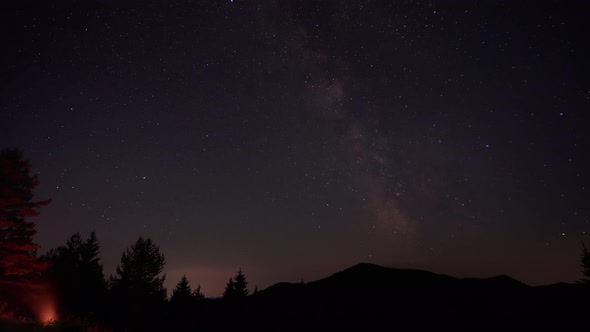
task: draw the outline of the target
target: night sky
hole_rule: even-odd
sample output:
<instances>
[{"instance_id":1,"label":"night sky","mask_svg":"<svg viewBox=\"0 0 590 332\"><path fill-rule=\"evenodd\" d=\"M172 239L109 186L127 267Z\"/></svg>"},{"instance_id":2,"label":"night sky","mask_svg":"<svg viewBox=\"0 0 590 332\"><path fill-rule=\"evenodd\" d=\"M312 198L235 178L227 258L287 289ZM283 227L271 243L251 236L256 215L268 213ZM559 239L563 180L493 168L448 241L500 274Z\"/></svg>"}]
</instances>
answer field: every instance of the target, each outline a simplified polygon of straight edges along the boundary
<instances>
[{"instance_id":1,"label":"night sky","mask_svg":"<svg viewBox=\"0 0 590 332\"><path fill-rule=\"evenodd\" d=\"M141 235L151 237L166 256L166 285L170 290L184 274L208 296L219 296L229 277L242 267L251 285L263 288L280 281L311 281L363 261L391 267L418 268L461 277L488 277L504 273L533 285L580 279L580 240L590 244L590 140L587 130L590 118L590 32L585 1L226 1L168 1L132 3L120 1L8 1L1 3L0 147L22 148L40 179L35 198L53 200L35 219L40 253L62 244L74 233L97 231L106 275L113 274L122 252Z\"/></svg>"}]
</instances>

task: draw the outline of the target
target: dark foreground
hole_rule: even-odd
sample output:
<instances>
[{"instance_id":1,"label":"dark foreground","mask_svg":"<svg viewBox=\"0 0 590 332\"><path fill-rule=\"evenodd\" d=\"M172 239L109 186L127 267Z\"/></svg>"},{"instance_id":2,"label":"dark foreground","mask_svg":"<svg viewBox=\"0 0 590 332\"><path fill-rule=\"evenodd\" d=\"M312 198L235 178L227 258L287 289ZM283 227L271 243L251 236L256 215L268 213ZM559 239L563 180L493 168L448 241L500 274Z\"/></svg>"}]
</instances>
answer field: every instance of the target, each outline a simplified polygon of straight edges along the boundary
<instances>
[{"instance_id":1,"label":"dark foreground","mask_svg":"<svg viewBox=\"0 0 590 332\"><path fill-rule=\"evenodd\" d=\"M163 308L161 314L145 318L141 321L119 321L119 327L104 330L200 331L327 331L340 330L379 331L504 330L563 330L590 331L590 287L578 284L557 284L548 286L532 287L506 276L483 279L460 279L418 270L392 269L370 264L360 264L326 278L305 284L280 283L240 300L206 299L189 308L174 312ZM86 330L88 324L62 323L42 330ZM40 326L4 323L0 330L39 330Z\"/></svg>"}]
</instances>

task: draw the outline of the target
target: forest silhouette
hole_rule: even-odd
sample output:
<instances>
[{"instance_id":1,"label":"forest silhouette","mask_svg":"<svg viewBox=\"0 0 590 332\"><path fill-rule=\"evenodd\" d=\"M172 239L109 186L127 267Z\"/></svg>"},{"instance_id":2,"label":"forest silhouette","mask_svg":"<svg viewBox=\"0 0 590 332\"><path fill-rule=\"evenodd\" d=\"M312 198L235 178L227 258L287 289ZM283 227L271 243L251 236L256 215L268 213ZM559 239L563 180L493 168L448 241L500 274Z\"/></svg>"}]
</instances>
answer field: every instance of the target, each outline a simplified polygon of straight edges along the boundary
<instances>
[{"instance_id":1,"label":"forest silhouette","mask_svg":"<svg viewBox=\"0 0 590 332\"><path fill-rule=\"evenodd\" d=\"M583 243L580 257L583 277L575 284L564 283L532 287L505 275L482 279L453 277L420 270L390 268L366 263L359 264L317 281L294 283L281 282L262 290L249 289L245 272L238 268L235 275L230 277L222 298L208 298L201 291L200 285L192 284L184 275L178 282L168 298L165 286L165 257L153 239L140 237L123 252L115 274L106 279L100 259L100 240L94 232L85 237L76 232L62 245L38 256L38 245L33 242L35 224L30 221L48 201L33 202L33 190L38 185L37 177L30 174L30 164L18 149L2 149L0 153L0 325L0 331L38 330L151 331L198 331L251 330L285 331L351 329L366 331L405 330L487 329L510 328L547 328L567 330L590 326L590 254Z\"/></svg>"}]
</instances>

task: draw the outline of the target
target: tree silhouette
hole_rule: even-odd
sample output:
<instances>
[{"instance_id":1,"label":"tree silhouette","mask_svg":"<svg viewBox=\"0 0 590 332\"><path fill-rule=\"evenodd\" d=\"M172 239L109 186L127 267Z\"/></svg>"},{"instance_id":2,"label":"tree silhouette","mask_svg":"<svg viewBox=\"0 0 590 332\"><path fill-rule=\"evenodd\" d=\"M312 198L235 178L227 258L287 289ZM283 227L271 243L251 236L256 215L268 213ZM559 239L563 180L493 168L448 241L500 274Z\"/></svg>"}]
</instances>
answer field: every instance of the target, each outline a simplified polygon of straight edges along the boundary
<instances>
[{"instance_id":1,"label":"tree silhouette","mask_svg":"<svg viewBox=\"0 0 590 332\"><path fill-rule=\"evenodd\" d=\"M37 273L43 270L44 265L39 262L36 256L36 249L40 247L33 242L32 238L36 232L34 223L26 220L26 218L38 215L38 209L49 203L49 200L33 202L33 190L39 183L36 175L30 176L30 164L28 160L24 160L20 149L1 149L0 154L0 279L7 279Z\"/></svg>"},{"instance_id":2,"label":"tree silhouette","mask_svg":"<svg viewBox=\"0 0 590 332\"><path fill-rule=\"evenodd\" d=\"M200 301L204 298L199 285L193 292L185 275L182 277L174 289L169 303L171 323L174 328L167 327L176 331L194 331L200 329L199 325L201 318L201 314L203 307L203 302Z\"/></svg>"},{"instance_id":3,"label":"tree silhouette","mask_svg":"<svg viewBox=\"0 0 590 332\"><path fill-rule=\"evenodd\" d=\"M178 304L183 305L187 305L191 302L192 298L192 290L189 284L188 280L184 274L181 279L177 284L170 299L170 303L174 305Z\"/></svg>"},{"instance_id":4,"label":"tree silhouette","mask_svg":"<svg viewBox=\"0 0 590 332\"><path fill-rule=\"evenodd\" d=\"M238 271L238 272L234 278L235 282L234 285L236 296L240 298L241 297L246 297L249 293L247 286L248 283L241 269L241 267Z\"/></svg>"},{"instance_id":5,"label":"tree silhouette","mask_svg":"<svg viewBox=\"0 0 590 332\"><path fill-rule=\"evenodd\" d=\"M117 276L113 281L113 285L127 288L131 290L138 291L143 295L147 295L163 301L166 297L166 290L163 285L166 276L162 274L165 263L164 255L160 253L159 247L154 244L150 238L144 239L140 237L135 243L122 254L120 265L116 267Z\"/></svg>"},{"instance_id":6,"label":"tree silhouette","mask_svg":"<svg viewBox=\"0 0 590 332\"><path fill-rule=\"evenodd\" d=\"M103 268L99 261L100 247L95 233L93 231L85 242L79 233L72 235L65 245L49 251L42 259L52 263L47 274L55 289L60 303L61 316L68 317L87 318L101 310L106 290L106 283L103 272Z\"/></svg>"},{"instance_id":7,"label":"tree silhouette","mask_svg":"<svg viewBox=\"0 0 590 332\"><path fill-rule=\"evenodd\" d=\"M204 299L204 296L201 290L200 284L193 292L189 284L189 281L184 274L181 279L177 284L170 299L170 303L180 302L181 303L186 303L190 302Z\"/></svg>"},{"instance_id":8,"label":"tree silhouette","mask_svg":"<svg viewBox=\"0 0 590 332\"><path fill-rule=\"evenodd\" d=\"M176 287L173 291L170 301L171 318L176 325L174 329L178 331L180 326L185 328L180 330L184 330L189 327L192 318L194 318L196 302L196 299L193 295L193 293L186 276L182 276Z\"/></svg>"},{"instance_id":9,"label":"tree silhouette","mask_svg":"<svg viewBox=\"0 0 590 332\"><path fill-rule=\"evenodd\" d=\"M236 292L235 291L235 285L232 277L230 277L223 294L223 298L227 300L232 299L236 298L235 297Z\"/></svg>"},{"instance_id":10,"label":"tree silhouette","mask_svg":"<svg viewBox=\"0 0 590 332\"><path fill-rule=\"evenodd\" d=\"M203 300L205 297L203 293L201 292L201 288L200 283L195 290L194 290L192 294L193 298L197 301Z\"/></svg>"},{"instance_id":11,"label":"tree silhouette","mask_svg":"<svg viewBox=\"0 0 590 332\"><path fill-rule=\"evenodd\" d=\"M121 262L116 269L117 276L111 278L112 304L113 311L112 315L116 325L120 325L133 329L144 329L157 328L153 324L155 319L161 315L161 310L166 298L166 290L164 286L165 274L162 274L165 263L164 255L160 253L159 247L154 244L150 238L144 239L140 237L135 243L122 254Z\"/></svg>"},{"instance_id":12,"label":"tree silhouette","mask_svg":"<svg viewBox=\"0 0 590 332\"><path fill-rule=\"evenodd\" d=\"M14 315L31 315L23 301L24 294L29 292L25 290L37 285L36 279L47 266L35 256L39 245L33 242L33 237L36 233L35 224L27 219L37 215L39 208L49 203L49 200L33 202L33 191L38 184L37 175L30 175L31 166L28 160L24 160L20 149L1 149L0 154L0 316L5 314Z\"/></svg>"},{"instance_id":13,"label":"tree silhouette","mask_svg":"<svg viewBox=\"0 0 590 332\"><path fill-rule=\"evenodd\" d=\"M228 283L226 284L226 288L223 294L223 299L234 299L245 298L249 293L247 286L248 282L246 280L245 276L240 268L237 273L234 277L229 279Z\"/></svg>"},{"instance_id":14,"label":"tree silhouette","mask_svg":"<svg viewBox=\"0 0 590 332\"><path fill-rule=\"evenodd\" d=\"M581 262L582 272L584 276L580 281L580 282L585 284L590 285L590 253L583 242L582 243L582 247Z\"/></svg>"}]
</instances>

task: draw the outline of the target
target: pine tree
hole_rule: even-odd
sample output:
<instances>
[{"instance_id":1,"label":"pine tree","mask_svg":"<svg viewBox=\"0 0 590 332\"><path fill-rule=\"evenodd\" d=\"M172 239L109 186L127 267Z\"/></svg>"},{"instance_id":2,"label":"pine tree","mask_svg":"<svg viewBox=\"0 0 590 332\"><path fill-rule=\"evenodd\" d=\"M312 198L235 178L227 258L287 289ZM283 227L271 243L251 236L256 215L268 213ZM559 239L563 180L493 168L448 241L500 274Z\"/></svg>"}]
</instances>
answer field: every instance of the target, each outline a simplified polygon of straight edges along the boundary
<instances>
[{"instance_id":1,"label":"pine tree","mask_svg":"<svg viewBox=\"0 0 590 332\"><path fill-rule=\"evenodd\" d=\"M70 317L87 318L91 313L95 313L101 309L106 291L106 282L104 278L103 269L98 257L100 249L96 235L93 231L85 241L79 233L73 234L67 241L65 246L61 246L56 249L51 249L42 259L51 263L51 266L47 272L48 277L52 283L60 302L61 316Z\"/></svg>"},{"instance_id":2,"label":"pine tree","mask_svg":"<svg viewBox=\"0 0 590 332\"><path fill-rule=\"evenodd\" d=\"M153 328L162 310L166 300L166 289L164 285L165 275L163 271L165 263L164 255L160 253L159 247L153 243L150 238L144 239L140 237L135 243L122 254L121 261L116 269L117 277L111 277L111 302L110 306L112 323L118 328L129 328L133 330L143 330Z\"/></svg>"},{"instance_id":3,"label":"pine tree","mask_svg":"<svg viewBox=\"0 0 590 332\"><path fill-rule=\"evenodd\" d=\"M183 276L177 284L174 290L170 300L170 307L173 320L178 323L182 323L182 325L186 325L184 323L190 319L192 311L194 310L194 306L196 302L192 294L192 290L186 277L187 276Z\"/></svg>"},{"instance_id":4,"label":"pine tree","mask_svg":"<svg viewBox=\"0 0 590 332\"><path fill-rule=\"evenodd\" d=\"M34 223L25 219L38 215L38 209L49 203L49 200L33 202L33 190L39 183L36 175L30 176L30 164L28 160L24 160L22 153L19 149L1 149L0 154L0 279L20 277L40 272L44 267L36 257L36 251L39 247L32 239L36 232Z\"/></svg>"},{"instance_id":5,"label":"pine tree","mask_svg":"<svg viewBox=\"0 0 590 332\"><path fill-rule=\"evenodd\" d=\"M189 284L188 280L184 274L181 279L177 284L174 290L170 300L171 303L187 303L191 301L192 295L192 290Z\"/></svg>"},{"instance_id":6,"label":"pine tree","mask_svg":"<svg viewBox=\"0 0 590 332\"><path fill-rule=\"evenodd\" d=\"M162 274L165 263L164 256L159 252L159 247L154 244L150 238L144 239L141 236L135 243L122 254L120 266L119 264L116 269L117 276L113 280L114 287L122 287L140 295L154 298L163 301L166 299L166 290L163 285L165 278Z\"/></svg>"},{"instance_id":7,"label":"pine tree","mask_svg":"<svg viewBox=\"0 0 590 332\"><path fill-rule=\"evenodd\" d=\"M203 300L205 297L203 293L201 292L201 288L200 284L199 284L192 294L193 298L197 301Z\"/></svg>"},{"instance_id":8,"label":"pine tree","mask_svg":"<svg viewBox=\"0 0 590 332\"><path fill-rule=\"evenodd\" d=\"M30 287L39 287L43 286L37 283L41 272L45 270L48 265L35 257L39 245L33 242L33 237L36 233L35 224L27 219L38 215L39 208L49 203L49 201L33 201L33 191L38 184L37 175L30 175L31 166L28 160L24 160L22 153L19 149L1 149L0 154L0 316L6 315L11 316L16 312L24 317L32 316L31 301L23 294L30 294Z\"/></svg>"},{"instance_id":9,"label":"pine tree","mask_svg":"<svg viewBox=\"0 0 590 332\"><path fill-rule=\"evenodd\" d=\"M249 293L247 286L248 283L241 269L241 267L238 271L238 272L234 278L235 281L234 286L236 297L241 298L246 297Z\"/></svg>"},{"instance_id":10,"label":"pine tree","mask_svg":"<svg viewBox=\"0 0 590 332\"><path fill-rule=\"evenodd\" d=\"M234 279L230 277L223 294L223 298L227 300L234 299L236 294L235 289L235 285L233 280Z\"/></svg>"},{"instance_id":11,"label":"pine tree","mask_svg":"<svg viewBox=\"0 0 590 332\"><path fill-rule=\"evenodd\" d=\"M80 276L81 284L80 297L81 301L79 310L82 316L87 316L92 312L96 312L100 311L103 304L106 293L106 283L103 271L103 267L99 260L100 248L95 232L91 232L90 236L82 245L80 249Z\"/></svg>"},{"instance_id":12,"label":"pine tree","mask_svg":"<svg viewBox=\"0 0 590 332\"><path fill-rule=\"evenodd\" d=\"M224 299L232 299L245 298L249 293L247 286L247 282L245 277L240 267L237 273L233 278L230 278L226 286L223 296Z\"/></svg>"}]
</instances>

